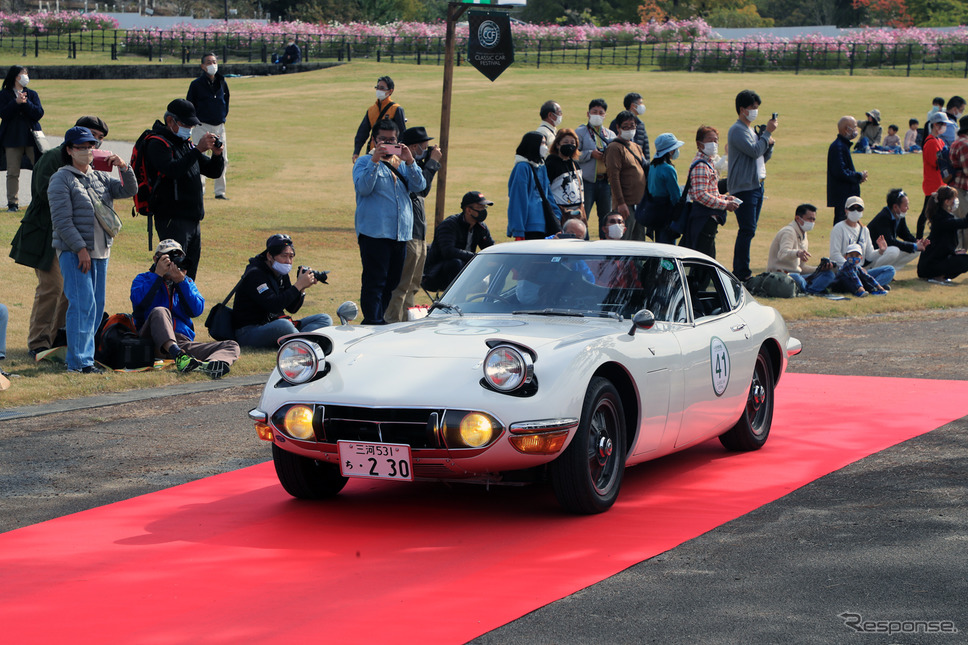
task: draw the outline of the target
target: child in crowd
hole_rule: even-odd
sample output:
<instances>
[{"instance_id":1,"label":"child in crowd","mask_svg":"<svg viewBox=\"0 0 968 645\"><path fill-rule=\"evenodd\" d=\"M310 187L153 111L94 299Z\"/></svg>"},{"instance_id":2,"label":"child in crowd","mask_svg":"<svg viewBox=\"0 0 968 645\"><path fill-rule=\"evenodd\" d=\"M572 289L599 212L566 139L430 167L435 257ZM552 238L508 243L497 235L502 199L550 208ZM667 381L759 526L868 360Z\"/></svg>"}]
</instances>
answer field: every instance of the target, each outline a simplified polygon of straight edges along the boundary
<instances>
[{"instance_id":1,"label":"child in crowd","mask_svg":"<svg viewBox=\"0 0 968 645\"><path fill-rule=\"evenodd\" d=\"M844 262L831 286L832 291L852 293L855 297L865 297L869 294L878 295L883 295L887 294L887 289L870 276L862 266L863 256L863 251L860 245L852 244L847 247Z\"/></svg>"},{"instance_id":2,"label":"child in crowd","mask_svg":"<svg viewBox=\"0 0 968 645\"><path fill-rule=\"evenodd\" d=\"M903 148L905 152L921 152L921 140L918 120L914 118L909 120L909 129L904 136Z\"/></svg>"},{"instance_id":3,"label":"child in crowd","mask_svg":"<svg viewBox=\"0 0 968 645\"><path fill-rule=\"evenodd\" d=\"M934 114L945 109L945 99L942 97L935 97L932 101L932 105L931 109L927 112L927 120Z\"/></svg>"},{"instance_id":4,"label":"child in crowd","mask_svg":"<svg viewBox=\"0 0 968 645\"><path fill-rule=\"evenodd\" d=\"M898 134L898 125L892 124L888 126L888 133L884 138L882 147L885 151L896 154L902 154L903 150L901 146L901 140Z\"/></svg>"}]
</instances>

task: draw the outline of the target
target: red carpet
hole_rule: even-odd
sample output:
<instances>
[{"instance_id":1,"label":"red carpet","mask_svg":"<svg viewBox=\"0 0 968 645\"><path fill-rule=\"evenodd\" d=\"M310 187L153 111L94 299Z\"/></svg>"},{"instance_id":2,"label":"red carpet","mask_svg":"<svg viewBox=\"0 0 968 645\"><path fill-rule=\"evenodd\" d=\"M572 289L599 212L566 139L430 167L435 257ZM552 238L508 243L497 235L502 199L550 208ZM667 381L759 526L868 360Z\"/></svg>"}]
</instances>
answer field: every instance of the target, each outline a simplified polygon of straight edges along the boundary
<instances>
[{"instance_id":1,"label":"red carpet","mask_svg":"<svg viewBox=\"0 0 968 645\"><path fill-rule=\"evenodd\" d=\"M7 643L284 643L324 639L329 642L461 643L725 523L847 464L968 414L968 382L787 374L779 391L772 438L759 453L730 454L714 442L629 470L618 504L607 514L580 518L560 514L547 488L508 488L351 482L335 502L308 503L291 500L278 485L271 464L255 466L0 535L0 623ZM875 406L891 413L870 418Z\"/></svg>"}]
</instances>

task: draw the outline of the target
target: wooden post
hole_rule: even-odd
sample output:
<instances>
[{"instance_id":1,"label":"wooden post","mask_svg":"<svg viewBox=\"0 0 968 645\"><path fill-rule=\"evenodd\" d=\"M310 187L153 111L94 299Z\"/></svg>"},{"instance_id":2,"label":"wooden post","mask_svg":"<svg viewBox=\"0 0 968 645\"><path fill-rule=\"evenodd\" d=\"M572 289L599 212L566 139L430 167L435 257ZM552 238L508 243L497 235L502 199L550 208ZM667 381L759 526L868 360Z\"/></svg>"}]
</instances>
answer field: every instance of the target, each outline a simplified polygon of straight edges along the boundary
<instances>
[{"instance_id":1,"label":"wooden post","mask_svg":"<svg viewBox=\"0 0 968 645\"><path fill-rule=\"evenodd\" d=\"M436 177L437 185L435 211L435 226L443 222L446 206L446 185L447 167L449 162L448 153L452 89L455 47L455 26L457 21L466 10L467 5L456 3L449 3L447 12L445 44L444 70L442 92L439 144L443 157L440 169Z\"/></svg>"}]
</instances>

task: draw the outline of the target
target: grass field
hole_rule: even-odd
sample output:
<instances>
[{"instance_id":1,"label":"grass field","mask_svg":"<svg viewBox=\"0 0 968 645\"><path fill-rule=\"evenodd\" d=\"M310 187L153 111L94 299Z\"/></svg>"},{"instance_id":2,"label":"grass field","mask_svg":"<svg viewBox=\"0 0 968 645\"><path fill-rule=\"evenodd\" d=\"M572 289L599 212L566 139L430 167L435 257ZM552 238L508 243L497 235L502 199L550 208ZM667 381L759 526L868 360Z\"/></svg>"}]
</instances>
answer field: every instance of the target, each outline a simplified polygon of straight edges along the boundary
<instances>
[{"instance_id":1,"label":"grass field","mask_svg":"<svg viewBox=\"0 0 968 645\"><path fill-rule=\"evenodd\" d=\"M825 158L840 116L879 108L885 121L903 126L912 115L922 120L933 96L957 93L950 80L921 78L904 79L767 74L747 75L667 73L572 69L509 69L493 84L468 66L455 70L446 214L456 213L463 192L482 189L494 202L488 222L496 241L506 241L506 184L520 135L538 125L538 107L550 97L561 103L568 128L583 123L588 100L603 96L609 103L609 118L619 111L624 93L635 90L646 96L645 122L651 139L669 130L688 143L678 165L682 184L697 127L703 124L715 125L723 137L735 119L734 96L748 86L764 98L760 114L780 113L773 160L767 165L766 200L752 251L754 273L764 270L769 243L777 229L789 222L796 205L807 200L821 207L818 225L810 237L815 256L826 255L832 214L825 206ZM215 202L208 193L198 285L210 306L225 296L240 276L248 258L262 250L267 235L287 231L296 241L297 263L330 270L330 284L310 289L302 313L324 311L333 315L339 302L359 299L360 262L353 229L354 199L350 162L354 132L372 98L376 77L389 72L396 84L395 99L405 107L409 125L425 125L432 136L439 130L442 67L356 63L305 74L231 79L232 101L226 144L231 163L228 175L229 202ZM42 122L46 132L61 134L83 113L103 116L111 128L109 138L132 141L160 115L169 100L186 95L188 80L45 81L39 68L31 74L31 88L39 92L47 113ZM159 384L184 378L174 374L118 375L85 378L27 362L26 332L35 283L33 271L12 262L5 252L0 260L0 300L10 308L6 369L37 378L16 379L14 388L0 395L0 407ZM899 273L897 287L887 297L835 302L813 297L773 303L789 318L848 316L880 312L968 306L968 292L962 279L956 288L933 287L916 279L913 267ZM912 228L921 204L921 156L868 155L854 157L858 169L870 170L870 181L861 188L868 205L866 221L881 208L888 189L901 186L912 195ZM132 277L149 266L144 218L124 217L125 227L113 247L108 275L107 311L130 311L128 294ZM265 372L274 360L270 352L245 352L233 373ZM730 267L736 226L732 217L717 239L718 258ZM19 214L0 213L0 239L11 241L19 223ZM436 190L428 199L428 214L434 212ZM204 339L203 317L196 323Z\"/></svg>"}]
</instances>

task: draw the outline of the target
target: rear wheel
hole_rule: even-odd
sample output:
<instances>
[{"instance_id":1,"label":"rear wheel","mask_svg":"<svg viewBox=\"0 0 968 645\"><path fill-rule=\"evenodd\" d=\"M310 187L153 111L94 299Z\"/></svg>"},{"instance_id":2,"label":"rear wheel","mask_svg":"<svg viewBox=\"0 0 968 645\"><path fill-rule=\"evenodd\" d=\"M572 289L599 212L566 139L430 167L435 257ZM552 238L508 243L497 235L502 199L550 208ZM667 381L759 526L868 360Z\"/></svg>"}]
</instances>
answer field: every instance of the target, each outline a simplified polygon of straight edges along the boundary
<instances>
[{"instance_id":1,"label":"rear wheel","mask_svg":"<svg viewBox=\"0 0 968 645\"><path fill-rule=\"evenodd\" d=\"M596 376L591 382L584 398L581 419L575 437L562 455L551 464L551 479L553 488L560 505L573 513L590 514L605 512L613 505L618 495L624 472L626 451L625 438L626 434L624 408L617 390L609 380Z\"/></svg>"},{"instance_id":2,"label":"rear wheel","mask_svg":"<svg viewBox=\"0 0 968 645\"><path fill-rule=\"evenodd\" d=\"M294 497L302 499L320 499L335 496L347 484L347 479L341 475L338 466L288 452L272 444L272 455L277 476L284 489Z\"/></svg>"},{"instance_id":3,"label":"rear wheel","mask_svg":"<svg viewBox=\"0 0 968 645\"><path fill-rule=\"evenodd\" d=\"M719 438L725 448L736 451L750 451L760 449L767 440L771 428L774 404L774 378L770 361L763 350L757 356L747 401L742 415L737 423Z\"/></svg>"}]
</instances>

